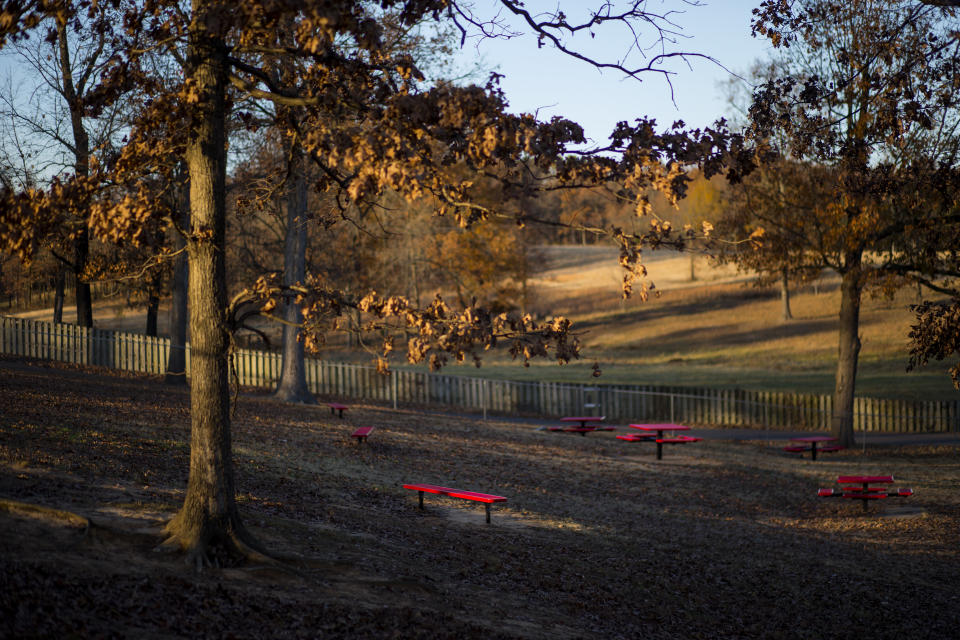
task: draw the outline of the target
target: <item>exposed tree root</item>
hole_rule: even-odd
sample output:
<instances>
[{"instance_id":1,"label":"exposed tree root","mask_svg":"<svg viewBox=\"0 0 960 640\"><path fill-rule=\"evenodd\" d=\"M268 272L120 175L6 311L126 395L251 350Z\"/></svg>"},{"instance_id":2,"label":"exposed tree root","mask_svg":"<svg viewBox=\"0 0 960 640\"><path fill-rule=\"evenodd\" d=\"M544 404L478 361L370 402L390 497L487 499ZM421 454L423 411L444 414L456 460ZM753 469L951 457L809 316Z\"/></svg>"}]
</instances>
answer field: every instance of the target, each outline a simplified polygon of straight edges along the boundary
<instances>
[{"instance_id":1,"label":"exposed tree root","mask_svg":"<svg viewBox=\"0 0 960 640\"><path fill-rule=\"evenodd\" d=\"M11 513L17 513L27 515L42 515L68 522L73 525L82 528L85 535L91 527L96 526L89 518L75 513L54 508L6 499L0 499L0 511Z\"/></svg>"},{"instance_id":2,"label":"exposed tree root","mask_svg":"<svg viewBox=\"0 0 960 640\"><path fill-rule=\"evenodd\" d=\"M281 387L274 392L273 397L279 401L286 402L310 405L317 405L316 397L306 389L302 390L293 389L286 387Z\"/></svg>"},{"instance_id":3,"label":"exposed tree root","mask_svg":"<svg viewBox=\"0 0 960 640\"><path fill-rule=\"evenodd\" d=\"M253 537L236 517L230 519L229 525L220 529L203 534L189 527L183 527L176 516L166 526L163 531L167 537L154 550L160 552L183 553L185 562L190 565L198 572L211 568L239 567L245 565L261 565L294 575L300 578L313 581L311 577L286 563L302 561L301 556L268 550Z\"/></svg>"}]
</instances>

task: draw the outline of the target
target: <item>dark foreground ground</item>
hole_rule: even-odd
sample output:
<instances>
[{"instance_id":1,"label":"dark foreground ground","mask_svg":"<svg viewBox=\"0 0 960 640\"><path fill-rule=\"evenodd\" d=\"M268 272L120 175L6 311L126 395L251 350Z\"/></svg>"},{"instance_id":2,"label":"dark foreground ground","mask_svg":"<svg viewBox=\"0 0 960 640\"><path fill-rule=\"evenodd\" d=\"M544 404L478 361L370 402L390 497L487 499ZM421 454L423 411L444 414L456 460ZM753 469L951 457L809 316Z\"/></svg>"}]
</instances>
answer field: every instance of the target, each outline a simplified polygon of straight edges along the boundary
<instances>
[{"instance_id":1,"label":"dark foreground ground","mask_svg":"<svg viewBox=\"0 0 960 640\"><path fill-rule=\"evenodd\" d=\"M623 443L607 432L583 437L537 431L530 424L468 419L358 405L341 421L322 407L291 406L249 393L240 396L234 420L234 448L240 509L251 530L272 549L300 556L279 568L253 565L194 572L179 558L153 552L159 527L179 506L187 478L189 424L186 393L149 378L0 358L0 637L421 638L950 638L960 626L960 468L956 444L876 444L811 462L790 457L766 439L712 440L669 449L658 463L651 445ZM891 473L917 493L908 500L862 506L816 498L816 487L833 485L838 474ZM415 493L400 488L404 482L430 482L508 496L487 526L479 505L433 496L419 513ZM367 444L359 447L348 434L360 424L377 427ZM87 529L71 513L90 519Z\"/></svg>"}]
</instances>

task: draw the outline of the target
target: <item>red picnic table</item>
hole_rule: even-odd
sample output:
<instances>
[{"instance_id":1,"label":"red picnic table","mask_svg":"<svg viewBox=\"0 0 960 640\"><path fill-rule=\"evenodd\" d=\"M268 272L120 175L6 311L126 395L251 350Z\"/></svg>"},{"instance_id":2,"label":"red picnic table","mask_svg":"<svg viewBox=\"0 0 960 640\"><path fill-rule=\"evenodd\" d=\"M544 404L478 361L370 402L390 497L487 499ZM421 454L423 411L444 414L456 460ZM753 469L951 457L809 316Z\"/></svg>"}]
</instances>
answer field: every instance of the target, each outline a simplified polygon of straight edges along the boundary
<instances>
[{"instance_id":1,"label":"red picnic table","mask_svg":"<svg viewBox=\"0 0 960 640\"><path fill-rule=\"evenodd\" d=\"M843 485L854 485L852 486L844 486L840 489L826 489L822 488L818 490L818 497L837 497L862 500L865 511L869 500L885 499L889 497L908 497L914 494L911 488L889 488L885 486L870 486L876 484L891 485L894 481L893 475L883 476L851 475L837 477L837 483Z\"/></svg>"},{"instance_id":2,"label":"red picnic table","mask_svg":"<svg viewBox=\"0 0 960 640\"><path fill-rule=\"evenodd\" d=\"M831 452L840 450L844 447L838 446L820 446L818 449L818 443L835 442L837 438L829 436L817 435L815 436L807 436L790 438L790 442L802 442L810 446L792 446L784 447L784 450L791 453L802 453L806 451L811 451L811 460L816 461L818 450L822 452Z\"/></svg>"},{"instance_id":3,"label":"red picnic table","mask_svg":"<svg viewBox=\"0 0 960 640\"><path fill-rule=\"evenodd\" d=\"M560 422L579 422L581 427L595 426L597 425L587 425L591 422L602 422L605 420L605 416L573 416L560 418Z\"/></svg>"},{"instance_id":4,"label":"red picnic table","mask_svg":"<svg viewBox=\"0 0 960 640\"><path fill-rule=\"evenodd\" d=\"M568 423L578 422L579 426L547 427L547 431L561 431L579 433L584 437L587 432L600 431L612 431L616 428L597 424L588 424L592 422L601 422L605 420L605 416L572 416L560 418L560 421Z\"/></svg>"},{"instance_id":5,"label":"red picnic table","mask_svg":"<svg viewBox=\"0 0 960 640\"><path fill-rule=\"evenodd\" d=\"M630 424L629 427L647 432L643 435L635 434L629 434L617 436L618 439L632 442L655 441L657 445L657 452L656 456L658 460L662 459L662 444L685 444L700 441L702 438L679 435L681 436L664 437L664 432L681 431L685 431L690 429L690 427L676 424L666 423L664 424Z\"/></svg>"}]
</instances>

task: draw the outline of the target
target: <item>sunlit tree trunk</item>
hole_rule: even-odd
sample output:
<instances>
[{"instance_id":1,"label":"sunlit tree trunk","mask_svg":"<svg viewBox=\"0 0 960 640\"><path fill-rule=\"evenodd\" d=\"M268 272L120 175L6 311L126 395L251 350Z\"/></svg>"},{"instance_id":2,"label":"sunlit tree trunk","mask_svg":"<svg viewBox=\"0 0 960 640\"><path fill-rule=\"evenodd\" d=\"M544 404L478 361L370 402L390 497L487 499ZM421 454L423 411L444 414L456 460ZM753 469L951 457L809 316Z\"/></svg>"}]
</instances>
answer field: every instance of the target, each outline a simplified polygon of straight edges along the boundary
<instances>
[{"instance_id":1,"label":"sunlit tree trunk","mask_svg":"<svg viewBox=\"0 0 960 640\"><path fill-rule=\"evenodd\" d=\"M840 446L849 447L855 445L853 416L855 385L859 353L861 346L859 335L859 317L862 291L861 258L859 254L848 254L846 264L846 270L842 273L841 288L841 302L839 318L839 337L838 356L833 403L832 428L832 435L838 438Z\"/></svg>"},{"instance_id":2,"label":"sunlit tree trunk","mask_svg":"<svg viewBox=\"0 0 960 640\"><path fill-rule=\"evenodd\" d=\"M240 523L235 504L229 409L227 296L225 270L225 186L226 164L225 136L227 63L226 48L218 37L204 30L213 26L202 19L205 0L193 0L195 19L190 28L188 56L188 75L200 97L189 125L191 129L186 150L186 159L190 177L191 236L188 240L189 260L189 308L191 351L191 453L187 492L181 509L168 524L166 530L170 537L165 544L181 548L188 553L188 560L201 566L215 556L216 549L244 553L248 537Z\"/></svg>"},{"instance_id":3,"label":"sunlit tree trunk","mask_svg":"<svg viewBox=\"0 0 960 640\"><path fill-rule=\"evenodd\" d=\"M287 208L283 281L286 287L303 283L305 279L307 229L306 225L307 189L305 162L302 152L294 142L289 154L290 162L287 196ZM304 345L299 338L302 315L294 296L288 294L285 298L283 314L286 322L283 327L282 346L282 367L281 376L275 395L280 400L314 404L314 399L307 386L305 368Z\"/></svg>"}]
</instances>

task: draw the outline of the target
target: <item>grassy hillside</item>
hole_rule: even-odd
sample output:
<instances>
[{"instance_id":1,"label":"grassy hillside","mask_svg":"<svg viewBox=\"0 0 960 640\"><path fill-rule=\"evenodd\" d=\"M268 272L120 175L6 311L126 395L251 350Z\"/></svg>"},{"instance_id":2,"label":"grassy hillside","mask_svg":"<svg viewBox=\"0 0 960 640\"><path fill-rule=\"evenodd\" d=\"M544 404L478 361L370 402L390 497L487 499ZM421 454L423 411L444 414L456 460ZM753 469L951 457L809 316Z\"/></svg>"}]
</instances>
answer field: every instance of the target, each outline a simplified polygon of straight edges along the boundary
<instances>
[{"instance_id":1,"label":"grassy hillside","mask_svg":"<svg viewBox=\"0 0 960 640\"><path fill-rule=\"evenodd\" d=\"M690 281L691 257L670 252L656 253L648 258L650 277L660 295L643 302L638 299L620 300L621 273L614 248L603 246L567 246L538 248L534 262L539 269L528 285L527 310L542 316L565 315L573 319L584 344L581 362L562 367L544 361L525 369L497 354L486 358L484 368L451 366L450 373L506 378L629 384L682 385L825 393L832 391L836 351L836 320L840 302L836 278L826 278L795 293L792 300L793 320L784 323L780 317L780 303L776 291L752 287L751 278L730 267L714 268L702 257L694 262L695 280ZM908 306L916 301L915 291L902 291L895 299L865 297L862 311L861 336L863 346L857 392L862 395L922 399L952 399L956 394L946 372L948 363L935 363L923 371L906 373L909 328L913 318ZM98 327L143 331L144 312L101 302L95 308ZM344 339L333 336L321 357L334 360L369 361L369 354L346 351ZM37 319L50 319L49 310L22 314ZM597 380L591 377L593 362L599 363L604 374ZM166 312L160 312L160 333L165 332Z\"/></svg>"},{"instance_id":2,"label":"grassy hillside","mask_svg":"<svg viewBox=\"0 0 960 640\"><path fill-rule=\"evenodd\" d=\"M689 256L657 255L649 263L650 277L661 294L646 301L620 300L615 255L610 250L561 248L544 260L545 268L533 284L536 295L531 305L538 313L566 315L573 319L584 344L583 361L562 367L542 362L521 371L511 362L491 358L483 369L453 367L450 371L499 377L585 382L591 379L591 365L597 361L604 374L595 382L733 387L770 390L826 393L832 391L837 343L836 328L839 300L836 278L828 278L793 293L791 304L793 320L781 320L781 304L777 291L753 287L750 279L729 268L713 269L705 259L697 259L694 282L689 280ZM861 395L931 399L952 398L956 393L946 373L947 363L935 363L922 371L907 373L908 335L913 317L908 306L916 301L916 291L902 291L893 299L865 296L861 318L862 349L858 391Z\"/></svg>"}]
</instances>

